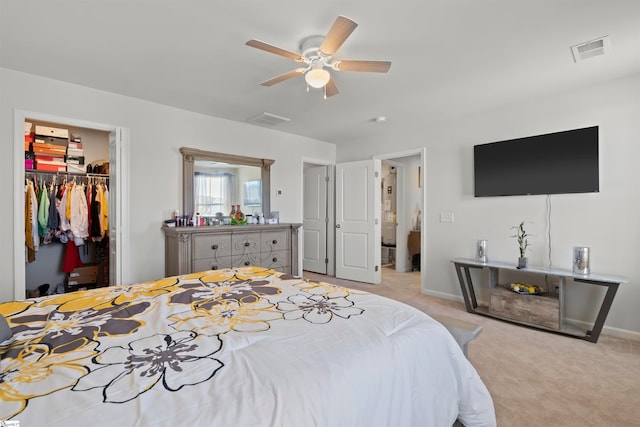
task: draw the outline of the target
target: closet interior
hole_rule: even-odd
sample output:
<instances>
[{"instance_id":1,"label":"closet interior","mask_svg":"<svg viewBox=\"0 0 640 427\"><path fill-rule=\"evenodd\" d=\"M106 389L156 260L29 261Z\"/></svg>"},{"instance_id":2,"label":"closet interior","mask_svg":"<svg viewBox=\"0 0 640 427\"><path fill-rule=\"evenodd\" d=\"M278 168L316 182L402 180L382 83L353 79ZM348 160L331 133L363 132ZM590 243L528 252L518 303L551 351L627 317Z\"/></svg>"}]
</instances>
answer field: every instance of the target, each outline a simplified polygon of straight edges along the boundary
<instances>
[{"instance_id":1,"label":"closet interior","mask_svg":"<svg viewBox=\"0 0 640 427\"><path fill-rule=\"evenodd\" d=\"M24 126L25 149L25 285L27 298L109 285L109 132L26 119Z\"/></svg>"}]
</instances>

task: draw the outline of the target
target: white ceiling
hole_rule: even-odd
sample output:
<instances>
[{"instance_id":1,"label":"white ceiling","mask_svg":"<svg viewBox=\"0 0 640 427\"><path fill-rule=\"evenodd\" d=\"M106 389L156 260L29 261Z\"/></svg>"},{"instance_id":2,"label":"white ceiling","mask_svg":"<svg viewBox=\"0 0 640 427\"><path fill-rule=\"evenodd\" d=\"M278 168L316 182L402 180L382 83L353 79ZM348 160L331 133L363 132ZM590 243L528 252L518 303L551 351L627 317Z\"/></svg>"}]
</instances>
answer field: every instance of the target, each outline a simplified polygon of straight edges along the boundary
<instances>
[{"instance_id":1,"label":"white ceiling","mask_svg":"<svg viewBox=\"0 0 640 427\"><path fill-rule=\"evenodd\" d=\"M265 111L291 120L273 128L338 144L381 132L391 135L407 129L418 129L430 123L479 110L520 102L524 99L582 87L640 72L640 0L248 0L133 0L123 1L75 0L0 0L0 66L241 122ZM341 94L325 100L318 89L308 93L302 76L267 88L258 83L298 67L296 62L244 45L252 37L291 51L297 51L300 40L309 35L324 35L338 15L345 15L360 24L334 58L388 60L393 63L388 74L344 72L333 73ZM604 56L574 64L570 46L606 35L611 39L611 51ZM387 122L379 125L371 121L378 116L387 116Z\"/></svg>"}]
</instances>

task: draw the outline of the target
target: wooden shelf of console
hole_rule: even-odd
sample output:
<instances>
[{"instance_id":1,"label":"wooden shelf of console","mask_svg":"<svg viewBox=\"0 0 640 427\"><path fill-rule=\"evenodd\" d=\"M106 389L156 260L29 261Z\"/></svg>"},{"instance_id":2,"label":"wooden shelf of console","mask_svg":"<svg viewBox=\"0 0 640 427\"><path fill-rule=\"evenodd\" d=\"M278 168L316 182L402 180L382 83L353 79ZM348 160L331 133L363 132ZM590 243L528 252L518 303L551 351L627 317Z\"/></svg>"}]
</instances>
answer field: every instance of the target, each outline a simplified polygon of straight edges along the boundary
<instances>
[{"instance_id":1,"label":"wooden shelf of console","mask_svg":"<svg viewBox=\"0 0 640 427\"><path fill-rule=\"evenodd\" d=\"M626 278L620 276L596 274L582 275L576 274L569 270L552 268L532 267L520 270L515 265L498 262L489 262L483 263L469 259L454 259L454 264L467 311L474 313L573 337L596 343L604 325L619 285L628 282ZM606 292L593 325L587 329L567 322L564 316L565 286L567 279L577 283L606 287ZM538 295L521 295L506 289L504 284L500 283L500 271L518 272L558 278L558 292ZM479 305L476 298L476 291L470 274L471 269L489 269L489 305Z\"/></svg>"},{"instance_id":2,"label":"wooden shelf of console","mask_svg":"<svg viewBox=\"0 0 640 427\"><path fill-rule=\"evenodd\" d=\"M200 227L162 227L165 235L165 275L170 276L194 273L201 271L252 265L266 267L287 273L298 274L298 234L301 224L281 223L280 224L204 226Z\"/></svg>"}]
</instances>

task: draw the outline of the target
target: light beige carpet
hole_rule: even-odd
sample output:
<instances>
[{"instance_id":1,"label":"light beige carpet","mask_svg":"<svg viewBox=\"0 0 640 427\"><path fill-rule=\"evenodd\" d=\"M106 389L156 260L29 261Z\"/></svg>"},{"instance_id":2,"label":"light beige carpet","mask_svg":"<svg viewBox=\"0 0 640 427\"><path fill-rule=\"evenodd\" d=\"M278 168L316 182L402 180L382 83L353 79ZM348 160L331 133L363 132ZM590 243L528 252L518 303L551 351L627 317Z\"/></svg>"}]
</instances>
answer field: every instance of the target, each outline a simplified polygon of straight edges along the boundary
<instances>
[{"instance_id":1,"label":"light beige carpet","mask_svg":"<svg viewBox=\"0 0 640 427\"><path fill-rule=\"evenodd\" d=\"M469 344L469 357L493 397L498 425L502 427L521 426L580 426L614 427L623 426L640 426L640 343L613 337L602 334L596 344L573 338L524 327L466 312L464 304L422 295L419 286L420 272L401 273L385 268L383 272L383 284L377 285L347 281L308 272L303 273L308 279L325 281L378 294L407 303L429 314L450 316L482 325L483 330L480 336Z\"/></svg>"}]
</instances>

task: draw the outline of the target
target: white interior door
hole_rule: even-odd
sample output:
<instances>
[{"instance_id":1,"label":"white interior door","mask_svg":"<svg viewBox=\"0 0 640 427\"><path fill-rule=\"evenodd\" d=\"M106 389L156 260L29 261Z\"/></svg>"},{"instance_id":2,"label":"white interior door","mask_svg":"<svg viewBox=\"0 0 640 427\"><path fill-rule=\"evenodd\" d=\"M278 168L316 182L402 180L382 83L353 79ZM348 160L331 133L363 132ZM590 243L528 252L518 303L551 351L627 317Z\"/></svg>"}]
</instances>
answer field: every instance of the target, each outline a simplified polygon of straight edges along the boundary
<instances>
[{"instance_id":1,"label":"white interior door","mask_svg":"<svg viewBox=\"0 0 640 427\"><path fill-rule=\"evenodd\" d=\"M381 162L377 159L337 164L336 172L336 277L346 279L378 284L381 280L380 262L381 250L381 226L380 222L381 184Z\"/></svg>"},{"instance_id":2,"label":"white interior door","mask_svg":"<svg viewBox=\"0 0 640 427\"><path fill-rule=\"evenodd\" d=\"M317 166L304 169L303 224L303 269L307 271L315 272L323 274L327 274L327 267L328 263L327 254L327 229L328 219L327 204L328 170L327 166Z\"/></svg>"}]
</instances>

